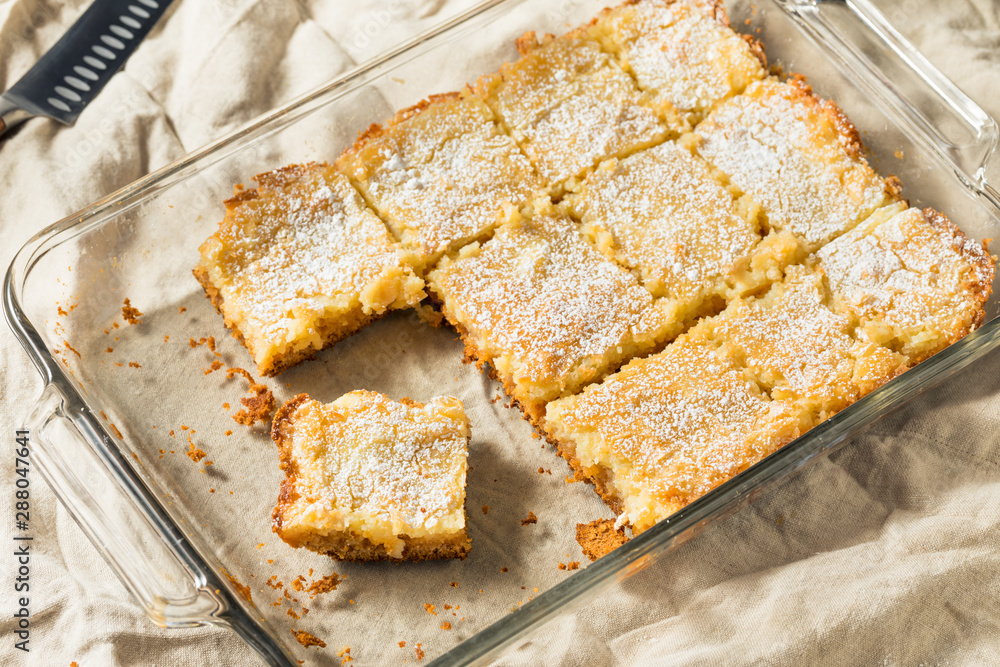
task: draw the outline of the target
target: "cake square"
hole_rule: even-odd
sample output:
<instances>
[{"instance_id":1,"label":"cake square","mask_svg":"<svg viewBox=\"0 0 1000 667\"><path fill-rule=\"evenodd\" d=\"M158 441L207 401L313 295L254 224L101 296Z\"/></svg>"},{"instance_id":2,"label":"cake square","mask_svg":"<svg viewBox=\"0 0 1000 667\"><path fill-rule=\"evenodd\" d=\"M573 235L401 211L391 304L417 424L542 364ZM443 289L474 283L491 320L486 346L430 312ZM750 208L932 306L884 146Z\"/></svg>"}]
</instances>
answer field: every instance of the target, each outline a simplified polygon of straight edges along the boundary
<instances>
[{"instance_id":1,"label":"cake square","mask_svg":"<svg viewBox=\"0 0 1000 667\"><path fill-rule=\"evenodd\" d=\"M759 297L733 300L721 314L703 322L702 327L752 373L755 380L774 398L793 401L814 416L817 423L841 410L907 369L907 359L892 350L868 340L863 331L856 334L850 317L834 312L821 269L796 265L789 268L784 280Z\"/></svg>"},{"instance_id":2,"label":"cake square","mask_svg":"<svg viewBox=\"0 0 1000 667\"><path fill-rule=\"evenodd\" d=\"M654 296L675 300L683 319L690 319L717 307L734 294L743 294L782 278L782 267L803 254L791 233L776 233L763 238L758 205L748 197L735 197L708 165L683 145L670 141L619 160L614 158L601 164L562 201L583 224L582 230L605 255L633 271Z\"/></svg>"},{"instance_id":3,"label":"cake square","mask_svg":"<svg viewBox=\"0 0 1000 667\"><path fill-rule=\"evenodd\" d=\"M834 103L818 99L801 79L791 79L783 83L773 78L751 84L743 93L720 103L696 129L700 142L697 153L730 177L731 183L761 203L770 226L778 230L789 230L802 240L807 250L811 252L852 228L880 207L892 202L898 193L893 180L885 181L872 170L862 156L860 139L855 128Z\"/></svg>"},{"instance_id":4,"label":"cake square","mask_svg":"<svg viewBox=\"0 0 1000 667\"><path fill-rule=\"evenodd\" d=\"M816 255L828 278L836 309L853 317L872 340L900 351L915 364L962 338L980 325L985 315L984 306L991 293L995 272L994 259L980 244L964 235L942 214L932 209L905 208L901 204L880 210L853 230L820 250Z\"/></svg>"},{"instance_id":5,"label":"cake square","mask_svg":"<svg viewBox=\"0 0 1000 667\"><path fill-rule=\"evenodd\" d=\"M405 255L344 176L328 165L313 163L286 167L256 176L257 189L235 188L235 196L225 202L226 214L217 231L200 246L200 261L193 271L230 329L247 346L260 374L270 377L358 330L387 311L413 305L425 296L422 280L414 274Z\"/></svg>"},{"instance_id":6,"label":"cake square","mask_svg":"<svg viewBox=\"0 0 1000 667\"><path fill-rule=\"evenodd\" d=\"M386 222L405 248L413 252L419 267L423 268L434 262L444 253L486 236L514 210L528 203L542 184L527 158L494 121L493 113L482 99L466 94L453 93L435 96L395 115L385 126L373 125L337 161L337 166L354 181L372 206Z\"/></svg>"},{"instance_id":7,"label":"cake square","mask_svg":"<svg viewBox=\"0 0 1000 667\"><path fill-rule=\"evenodd\" d=\"M528 418L537 423L544 413L544 404L596 380L632 356L648 352L680 330L680 324L666 304L656 301L630 273L599 254L582 236L573 221L549 211L530 217L518 217L500 227L490 241L464 247L454 258L446 257L428 276L428 283L447 320L458 330L466 346L466 356L481 365L487 364Z\"/></svg>"},{"instance_id":8,"label":"cake square","mask_svg":"<svg viewBox=\"0 0 1000 667\"><path fill-rule=\"evenodd\" d=\"M470 549L464 504L470 427L459 399L441 396L424 405L409 400L395 402L374 391L353 391L326 405L301 394L288 401L276 412L271 435L278 447L284 478L273 516L273 530L289 545L308 549L341 560L356 561L464 558Z\"/></svg>"},{"instance_id":9,"label":"cake square","mask_svg":"<svg viewBox=\"0 0 1000 667\"><path fill-rule=\"evenodd\" d=\"M641 90L649 92L665 113L673 113L693 127L720 101L741 92L752 82L765 78L763 51L756 42L737 35L729 26L728 18L720 3L685 0L638 0L605 10L594 21L588 31L616 56L621 65L634 76Z\"/></svg>"},{"instance_id":10,"label":"cake square","mask_svg":"<svg viewBox=\"0 0 1000 667\"><path fill-rule=\"evenodd\" d=\"M604 159L622 156L657 143L675 133L664 124L630 77L596 41L586 37L581 30L558 38L548 35L538 42L534 33L528 33L517 42L522 58L503 66L498 74L484 77L476 84L476 92L483 96L512 136L522 148L546 184L556 189L569 179L580 176Z\"/></svg>"},{"instance_id":11,"label":"cake square","mask_svg":"<svg viewBox=\"0 0 1000 667\"><path fill-rule=\"evenodd\" d=\"M640 533L791 441L811 425L807 415L792 402L767 397L743 366L723 348L696 331L681 335L661 352L632 362L600 383L588 387L579 394L554 401L547 406L543 429L580 477L593 482L601 496L619 514L618 525L630 524L634 533Z\"/></svg>"}]
</instances>

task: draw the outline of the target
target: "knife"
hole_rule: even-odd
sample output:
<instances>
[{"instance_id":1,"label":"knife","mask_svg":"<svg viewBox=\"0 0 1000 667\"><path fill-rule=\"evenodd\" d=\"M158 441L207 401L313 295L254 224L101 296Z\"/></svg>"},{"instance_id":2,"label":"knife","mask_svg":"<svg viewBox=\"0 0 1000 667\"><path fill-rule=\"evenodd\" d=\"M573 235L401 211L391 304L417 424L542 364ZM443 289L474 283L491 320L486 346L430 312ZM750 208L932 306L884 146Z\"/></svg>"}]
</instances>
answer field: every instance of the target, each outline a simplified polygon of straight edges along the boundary
<instances>
[{"instance_id":1,"label":"knife","mask_svg":"<svg viewBox=\"0 0 1000 667\"><path fill-rule=\"evenodd\" d=\"M95 0L54 46L12 87L0 96L0 136L32 116L46 116L68 125L73 123L83 109L101 90L119 69L165 11L172 0Z\"/></svg>"}]
</instances>

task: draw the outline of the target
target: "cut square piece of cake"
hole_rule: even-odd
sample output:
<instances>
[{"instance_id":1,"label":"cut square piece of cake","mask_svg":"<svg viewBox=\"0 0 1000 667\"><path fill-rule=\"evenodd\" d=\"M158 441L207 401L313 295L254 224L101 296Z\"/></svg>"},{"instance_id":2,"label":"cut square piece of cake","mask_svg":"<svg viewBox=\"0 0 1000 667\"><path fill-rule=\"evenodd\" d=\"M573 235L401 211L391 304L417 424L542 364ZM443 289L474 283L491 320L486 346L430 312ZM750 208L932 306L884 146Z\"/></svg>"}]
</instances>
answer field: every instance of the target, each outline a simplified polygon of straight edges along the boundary
<instances>
[{"instance_id":1,"label":"cut square piece of cake","mask_svg":"<svg viewBox=\"0 0 1000 667\"><path fill-rule=\"evenodd\" d=\"M673 133L660 121L658 113L647 104L647 96L640 92L630 77L595 41L578 31L558 38L548 35L539 43L531 32L517 41L522 58L501 68L500 73L480 79L476 88L494 110L511 135L523 149L547 185L556 188L572 177L578 177L604 159L623 156L661 141Z\"/></svg>"},{"instance_id":2,"label":"cut square piece of cake","mask_svg":"<svg viewBox=\"0 0 1000 667\"><path fill-rule=\"evenodd\" d=\"M337 166L350 176L406 248L413 252L420 268L433 263L445 252L486 236L513 211L529 202L543 185L528 160L513 141L494 121L493 113L482 99L470 95L454 93L433 96L428 100L396 114L385 126L373 125L337 161Z\"/></svg>"},{"instance_id":3,"label":"cut square piece of cake","mask_svg":"<svg viewBox=\"0 0 1000 667\"><path fill-rule=\"evenodd\" d=\"M413 273L405 256L376 215L370 211L345 177L327 164L295 165L257 176L258 188L245 190L237 185L235 196L225 202L227 212L218 230L200 246L201 261L193 271L230 329L245 343L262 375L272 376L354 332L389 310L413 305L425 296L422 280Z\"/></svg>"},{"instance_id":4,"label":"cut square piece of cake","mask_svg":"<svg viewBox=\"0 0 1000 667\"><path fill-rule=\"evenodd\" d=\"M907 369L907 359L894 351L870 341L862 330L855 334L851 318L834 312L821 270L797 265L788 268L786 278L760 297L733 300L722 314L704 321L699 327L711 332L711 336L752 373L755 379L772 397L794 401L814 416L817 423L841 410Z\"/></svg>"},{"instance_id":5,"label":"cut square piece of cake","mask_svg":"<svg viewBox=\"0 0 1000 667\"><path fill-rule=\"evenodd\" d=\"M464 505L470 427L460 400L450 397L437 397L426 405L409 401L395 402L374 391L353 391L326 405L301 394L288 401L276 412L271 435L278 447L284 478L273 517L273 530L289 545L308 549L341 560L419 560L464 557L470 549Z\"/></svg>"},{"instance_id":6,"label":"cut square piece of cake","mask_svg":"<svg viewBox=\"0 0 1000 667\"><path fill-rule=\"evenodd\" d=\"M990 295L995 272L994 259L979 243L968 238L942 214L930 209L905 208L900 205L881 210L850 232L826 246L816 254L828 279L836 308L856 318L859 327L873 340L896 349L909 357L911 364L915 364L955 342L979 326L985 317L984 306Z\"/></svg>"},{"instance_id":7,"label":"cut square piece of cake","mask_svg":"<svg viewBox=\"0 0 1000 667\"><path fill-rule=\"evenodd\" d=\"M488 363L511 397L515 399L529 419L539 422L546 402L578 390L587 383L595 381L627 359L653 350L659 343L680 332L680 323L666 305L656 301L629 272L602 256L580 234L574 222L551 211L534 217L519 217L499 228L490 241L465 247L454 258L445 257L427 280L447 320L459 331L466 346L466 356L481 365Z\"/></svg>"},{"instance_id":8,"label":"cut square piece of cake","mask_svg":"<svg viewBox=\"0 0 1000 667\"><path fill-rule=\"evenodd\" d=\"M688 0L638 0L605 10L590 26L588 32L599 40L635 78L641 90L649 92L667 114L669 109L694 127L718 101L742 92L751 82L765 78L763 52L758 43L736 34L729 26L728 18L720 3Z\"/></svg>"},{"instance_id":9,"label":"cut square piece of cake","mask_svg":"<svg viewBox=\"0 0 1000 667\"><path fill-rule=\"evenodd\" d=\"M790 233L773 234L763 239L758 206L750 197L736 198L721 182L708 164L681 145L671 141L624 158L605 161L563 200L573 214L584 222L582 229L605 255L633 271L654 295L676 301L682 319L690 319L735 294L743 294L782 277L782 267L800 255L798 243Z\"/></svg>"},{"instance_id":10,"label":"cut square piece of cake","mask_svg":"<svg viewBox=\"0 0 1000 667\"><path fill-rule=\"evenodd\" d=\"M767 79L750 85L744 92L718 105L695 130L700 140L698 153L730 177L731 183L761 203L770 227L793 232L810 252L849 230L881 206L891 203L897 193L894 181L885 181L872 170L862 156L859 136L854 127L833 102L818 99L803 81Z\"/></svg>"},{"instance_id":11,"label":"cut square piece of cake","mask_svg":"<svg viewBox=\"0 0 1000 667\"><path fill-rule=\"evenodd\" d=\"M634 533L642 532L794 439L810 425L808 416L792 402L769 397L730 353L696 331L683 334L656 355L633 361L600 383L587 387L582 393L548 403L543 430L580 476L593 482L601 496L619 515L618 525L631 524Z\"/></svg>"}]
</instances>

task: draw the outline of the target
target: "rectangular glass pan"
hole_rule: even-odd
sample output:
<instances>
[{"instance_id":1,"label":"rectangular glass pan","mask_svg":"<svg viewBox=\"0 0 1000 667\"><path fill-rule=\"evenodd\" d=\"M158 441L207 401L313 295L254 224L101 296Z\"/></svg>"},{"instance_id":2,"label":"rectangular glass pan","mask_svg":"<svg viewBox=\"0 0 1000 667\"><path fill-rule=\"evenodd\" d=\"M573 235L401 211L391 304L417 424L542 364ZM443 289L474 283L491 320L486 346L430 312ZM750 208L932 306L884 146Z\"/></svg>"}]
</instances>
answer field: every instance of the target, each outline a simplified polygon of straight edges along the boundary
<instances>
[{"instance_id":1,"label":"rectangular glass pan","mask_svg":"<svg viewBox=\"0 0 1000 667\"><path fill-rule=\"evenodd\" d=\"M491 0L173 164L114 193L38 234L18 253L4 283L4 313L47 385L29 421L36 461L43 475L154 622L171 628L213 623L232 628L270 664L294 665L299 658L334 665L336 648L349 644L359 665L411 661L416 642L439 664L483 663L548 620L571 611L609 585L655 562L656 558L875 419L998 345L997 299L987 303L987 321L978 331L890 383L611 554L573 573L553 565L572 558L574 524L610 514L585 485L560 485L552 523L544 534L524 530L513 515L495 522L478 509L490 497L494 478L513 496L557 479L565 470L552 452L541 448L514 411L495 411L483 397L466 401L473 423L468 511L474 550L466 562L335 566L328 559L283 546L268 531L281 473L265 429L237 426L221 405L236 402L246 386L202 371L215 358L205 347L189 348L188 339L214 335L227 365L250 367L249 356L230 336L190 273L200 242L214 230L233 184L287 163L333 159L365 127L430 94L454 90L516 57L513 40L527 30L560 33L595 16L607 1ZM743 0L727 4L734 27L762 39L771 63L805 75L819 95L835 99L860 129L879 173L899 175L911 203L945 211L966 234L979 240L996 237L1000 199L990 182L997 125L908 45L867 1ZM447 331L430 329L411 315L398 313L269 383L280 401L303 390L327 401L350 389L369 388L421 399L483 382L482 397L498 390L458 363L462 348ZM262 583L275 573L285 584L310 570L348 574L341 590L303 603L312 609L300 622L288 619L289 603ZM327 641L328 650L306 652L289 640L292 627L308 629ZM206 469L183 456L190 430L216 464ZM510 436L497 443L476 441L476 424L486 418ZM120 310L126 297L144 313L142 325L123 325ZM423 603L461 605L458 617L426 614ZM407 652L364 639L376 633L407 640ZM445 368L419 362L444 350L455 359ZM455 621L449 633L438 629L443 620ZM536 474L537 467L552 468L553 477ZM252 603L240 592L248 584Z\"/></svg>"}]
</instances>

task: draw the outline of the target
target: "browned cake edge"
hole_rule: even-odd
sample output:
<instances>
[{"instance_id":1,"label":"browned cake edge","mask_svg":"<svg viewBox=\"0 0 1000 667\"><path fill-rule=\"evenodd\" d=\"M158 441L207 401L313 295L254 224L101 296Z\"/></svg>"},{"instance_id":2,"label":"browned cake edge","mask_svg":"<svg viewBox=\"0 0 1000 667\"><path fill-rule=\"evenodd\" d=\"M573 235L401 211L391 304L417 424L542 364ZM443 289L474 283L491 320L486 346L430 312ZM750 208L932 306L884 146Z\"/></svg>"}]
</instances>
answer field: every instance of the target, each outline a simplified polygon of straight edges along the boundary
<instances>
[{"instance_id":1,"label":"browned cake edge","mask_svg":"<svg viewBox=\"0 0 1000 667\"><path fill-rule=\"evenodd\" d=\"M539 430L548 443L554 446L559 454L567 463L574 473L574 481L584 481L592 485L605 504L617 514L622 513L624 500L615 488L611 480L612 474L610 470L600 465L594 466L598 472L588 474L586 470L577 457L575 443L565 439L558 438L540 426Z\"/></svg>"},{"instance_id":2,"label":"browned cake edge","mask_svg":"<svg viewBox=\"0 0 1000 667\"><path fill-rule=\"evenodd\" d=\"M320 330L327 330L320 344L277 356L268 363L257 365L258 373L263 376L272 377L308 359L313 358L315 354L332 346L388 313L389 309L382 313L364 313L363 308L360 304L354 309L342 316L351 323L331 328L331 322L320 322ZM248 350L253 358L254 350L247 342L237 323L229 318L224 309L224 299L219 291L211 281L207 271L199 265L193 270L193 274L202 286L216 310L223 316L225 325L232 333Z\"/></svg>"},{"instance_id":3,"label":"browned cake edge","mask_svg":"<svg viewBox=\"0 0 1000 667\"><path fill-rule=\"evenodd\" d=\"M289 540L282 533L285 511L301 497L296 488L298 469L292 455L290 430L293 426L294 414L303 403L311 400L308 394L302 393L286 401L276 412L272 423L271 436L279 451L279 466L286 476L281 483L277 502L272 514L272 531L290 546L297 548L303 547L341 561L395 561L404 560L415 561L454 558L464 559L471 549L466 527L453 535L413 538L404 535L400 536L405 543L402 558L392 557L384 546L372 543L369 539L350 534L315 535L301 540ZM412 407L421 407L419 403L404 399L404 403Z\"/></svg>"},{"instance_id":4,"label":"browned cake edge","mask_svg":"<svg viewBox=\"0 0 1000 667\"><path fill-rule=\"evenodd\" d=\"M980 305L976 318L971 325L958 338L962 337L982 324L985 314L983 307L991 295L995 276L995 266L996 258L988 252L988 241L981 244L968 237L943 213L929 207L922 210L926 220L963 258L973 269L972 274L962 289L969 291Z\"/></svg>"}]
</instances>

